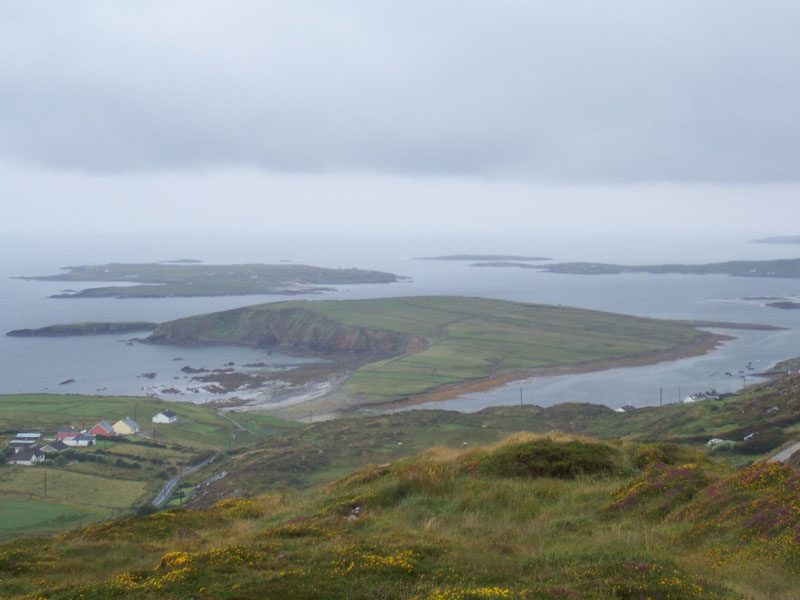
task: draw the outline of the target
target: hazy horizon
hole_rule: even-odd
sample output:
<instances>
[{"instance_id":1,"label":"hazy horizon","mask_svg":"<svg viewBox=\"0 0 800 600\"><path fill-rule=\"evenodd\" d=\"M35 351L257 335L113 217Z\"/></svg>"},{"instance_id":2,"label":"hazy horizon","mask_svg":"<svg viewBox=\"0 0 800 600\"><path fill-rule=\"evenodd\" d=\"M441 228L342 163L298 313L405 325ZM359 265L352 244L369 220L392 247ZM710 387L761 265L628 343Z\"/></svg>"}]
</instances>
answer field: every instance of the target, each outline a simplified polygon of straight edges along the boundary
<instances>
[{"instance_id":1,"label":"hazy horizon","mask_svg":"<svg viewBox=\"0 0 800 600\"><path fill-rule=\"evenodd\" d=\"M0 11L0 196L3 232L230 232L327 231L424 232L587 231L722 232L755 236L800 233L790 218L800 193L798 88L800 5L783 0L750 5L708 0L692 3L618 1L600 4L579 0L557 3L408 2L392 5L351 0L333 3L238 0L226 3L152 0L126 4L72 0L55 4L38 1L5 3Z\"/></svg>"}]
</instances>

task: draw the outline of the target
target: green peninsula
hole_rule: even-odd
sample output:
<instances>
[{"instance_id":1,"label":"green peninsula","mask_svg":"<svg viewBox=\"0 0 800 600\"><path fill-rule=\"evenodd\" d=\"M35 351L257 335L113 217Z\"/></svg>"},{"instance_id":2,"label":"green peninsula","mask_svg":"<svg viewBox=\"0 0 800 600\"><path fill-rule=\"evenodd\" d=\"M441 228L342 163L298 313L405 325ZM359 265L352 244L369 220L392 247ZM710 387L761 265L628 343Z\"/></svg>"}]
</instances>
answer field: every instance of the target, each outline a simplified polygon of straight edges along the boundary
<instances>
[{"instance_id":1,"label":"green peninsula","mask_svg":"<svg viewBox=\"0 0 800 600\"><path fill-rule=\"evenodd\" d=\"M647 265L635 266L588 262L572 262L551 264L535 267L546 272L562 274L595 275L604 275L628 273L669 274L720 274L743 277L788 278L800 278L800 258L795 259L786 259L755 261L732 261L694 265L680 264Z\"/></svg>"},{"instance_id":2,"label":"green peninsula","mask_svg":"<svg viewBox=\"0 0 800 600\"><path fill-rule=\"evenodd\" d=\"M330 290L324 286L366 283L391 283L401 280L398 276L385 272L357 269L334 269L295 264L254 264L232 265L202 264L185 261L178 263L154 263L134 264L114 263L102 265L65 267L65 273L43 276L20 277L27 280L78 282L124 282L125 285L94 287L78 291L69 291L52 296L56 298L99 298L103 297L132 298L188 297L211 296L312 293Z\"/></svg>"},{"instance_id":3,"label":"green peninsula","mask_svg":"<svg viewBox=\"0 0 800 600\"><path fill-rule=\"evenodd\" d=\"M534 369L604 368L612 364L650 362L706 351L713 346L718 337L687 324L573 308L466 297L438 296L345 301L295 301L274 303L191 317L161 324L147 340L152 343L179 344L242 344L264 347L280 346L283 351L313 353L337 361L350 360L347 370L353 372L342 386L351 406L414 399L438 400L430 394L481 382L499 385L498 377L508 380L524 376Z\"/></svg>"}]
</instances>

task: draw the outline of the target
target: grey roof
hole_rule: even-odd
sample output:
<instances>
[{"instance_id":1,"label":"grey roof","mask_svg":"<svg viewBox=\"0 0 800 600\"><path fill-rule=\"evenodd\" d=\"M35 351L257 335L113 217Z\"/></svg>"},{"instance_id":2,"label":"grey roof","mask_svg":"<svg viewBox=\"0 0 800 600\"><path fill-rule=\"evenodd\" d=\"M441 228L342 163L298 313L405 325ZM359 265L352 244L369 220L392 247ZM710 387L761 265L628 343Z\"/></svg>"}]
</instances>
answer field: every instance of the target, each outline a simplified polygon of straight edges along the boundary
<instances>
[{"instance_id":1,"label":"grey roof","mask_svg":"<svg viewBox=\"0 0 800 600\"><path fill-rule=\"evenodd\" d=\"M55 451L61 451L70 447L61 440L56 440L43 445L40 449L44 451L47 447Z\"/></svg>"},{"instance_id":2,"label":"grey roof","mask_svg":"<svg viewBox=\"0 0 800 600\"><path fill-rule=\"evenodd\" d=\"M38 448L34 447L30 448L27 448L9 457L9 462L25 462L29 461L35 457L44 457L45 453Z\"/></svg>"},{"instance_id":3,"label":"grey roof","mask_svg":"<svg viewBox=\"0 0 800 600\"><path fill-rule=\"evenodd\" d=\"M8 445L15 447L27 447L35 445L39 441L35 439L15 438L10 441Z\"/></svg>"},{"instance_id":4,"label":"grey roof","mask_svg":"<svg viewBox=\"0 0 800 600\"><path fill-rule=\"evenodd\" d=\"M126 417L119 420L131 428L137 428L139 427L138 423L129 417Z\"/></svg>"}]
</instances>

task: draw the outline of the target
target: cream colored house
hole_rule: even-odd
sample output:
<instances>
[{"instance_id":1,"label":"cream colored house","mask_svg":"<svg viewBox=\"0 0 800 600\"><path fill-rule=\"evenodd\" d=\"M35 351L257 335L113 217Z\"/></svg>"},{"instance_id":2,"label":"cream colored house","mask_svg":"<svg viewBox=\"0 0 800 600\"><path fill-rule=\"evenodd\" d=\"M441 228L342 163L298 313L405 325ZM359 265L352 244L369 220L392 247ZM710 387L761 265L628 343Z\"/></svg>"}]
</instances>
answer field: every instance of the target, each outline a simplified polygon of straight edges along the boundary
<instances>
[{"instance_id":1,"label":"cream colored house","mask_svg":"<svg viewBox=\"0 0 800 600\"><path fill-rule=\"evenodd\" d=\"M124 417L126 418L121 419L113 424L113 430L119 435L131 435L139 431L139 426L137 422L133 420L128 417Z\"/></svg>"}]
</instances>

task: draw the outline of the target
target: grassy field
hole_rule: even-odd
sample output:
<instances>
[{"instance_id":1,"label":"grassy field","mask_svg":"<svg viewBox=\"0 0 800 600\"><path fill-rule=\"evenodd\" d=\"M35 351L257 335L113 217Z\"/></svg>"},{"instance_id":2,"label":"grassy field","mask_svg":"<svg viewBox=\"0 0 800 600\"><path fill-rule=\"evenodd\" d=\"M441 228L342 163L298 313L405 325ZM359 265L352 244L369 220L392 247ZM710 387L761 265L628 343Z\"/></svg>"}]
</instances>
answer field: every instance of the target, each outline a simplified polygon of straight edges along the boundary
<instances>
[{"instance_id":1,"label":"grassy field","mask_svg":"<svg viewBox=\"0 0 800 600\"><path fill-rule=\"evenodd\" d=\"M394 355L390 358L361 366L346 383L348 389L366 403L381 403L424 393L450 384L479 379L505 371L583 365L594 362L647 357L686 346L711 335L684 324L566 307L528 304L474 298L441 296L349 301L299 301L276 303L188 318L164 324L157 329L152 339L165 343L242 343L265 346L278 344L325 353L350 352Z\"/></svg>"},{"instance_id":2,"label":"grassy field","mask_svg":"<svg viewBox=\"0 0 800 600\"><path fill-rule=\"evenodd\" d=\"M101 397L66 395L0 395L0 439L7 440L22 430L42 431L45 439L54 438L57 429L69 426L88 429L103 417L111 422L128 415L138 420L144 431L142 436L132 436L124 440L98 438L98 444L92 448L72 450L46 467L0 465L0 524L0 537L55 531L126 514L152 499L165 481L199 459L204 452L238 450L250 447L276 433L296 426L273 417L255 414L242 416L237 423L207 407L140 397ZM180 423L156 425L154 444L152 415L169 408L180 416ZM45 469L47 473L47 495L44 494Z\"/></svg>"},{"instance_id":3,"label":"grassy field","mask_svg":"<svg viewBox=\"0 0 800 600\"><path fill-rule=\"evenodd\" d=\"M246 496L287 488L304 489L327 482L364 465L388 462L440 445L460 449L496 442L506 436L522 431L544 434L555 431L591 436L598 439L677 443L707 453L719 462L735 466L747 464L800 439L800 377L794 375L769 385L748 389L739 395L719 400L645 408L623 414L600 405L568 403L546 408L529 405L488 408L474 414L439 410L415 410L382 415L352 416L293 428L265 439L255 447L236 454L217 467L228 471L230 475L191 501L193 505L205 505L238 492ZM733 441L734 447L711 450L705 445L712 437ZM754 434L746 443L743 437Z\"/></svg>"},{"instance_id":4,"label":"grassy field","mask_svg":"<svg viewBox=\"0 0 800 600\"><path fill-rule=\"evenodd\" d=\"M103 508L40 500L27 495L21 496L2 495L0 499L0 540L5 540L18 536L21 530L28 535L42 535L55 533L67 529L79 527L90 523L109 518L109 511Z\"/></svg>"},{"instance_id":5,"label":"grassy field","mask_svg":"<svg viewBox=\"0 0 800 600\"><path fill-rule=\"evenodd\" d=\"M12 466L0 467L0 538L5 539L17 536L23 532L27 535L51 533L130 513L135 506L147 500L151 488L145 481L121 478L119 472L109 476L79 472L68 468L55 468Z\"/></svg>"},{"instance_id":6,"label":"grassy field","mask_svg":"<svg viewBox=\"0 0 800 600\"><path fill-rule=\"evenodd\" d=\"M91 427L103 418L111 422L127 416L136 420L148 438L152 438L154 426L151 420L155 414L168 409L179 415L179 423L155 425L156 439L162 442L197 449L214 449L241 448L250 446L267 435L291 425L274 417L254 415L247 418L256 434L240 429L228 418L219 414L214 409L189 403L179 403L144 397L118 397L34 394L0 396L0 436L11 438L19 431L25 430L40 431L54 438L56 429L72 426L82 429Z\"/></svg>"},{"instance_id":7,"label":"grassy field","mask_svg":"<svg viewBox=\"0 0 800 600\"><path fill-rule=\"evenodd\" d=\"M280 492L249 499L228 500L203 511L170 510L159 514L99 524L52 539L26 539L0 545L0 597L46 597L50 599L165 598L420 598L430 600L502 599L560 599L785 600L796 598L796 570L800 563L800 550L793 540L800 518L794 495L800 483L798 475L783 465L759 465L737 472L686 449L671 445L607 444L571 437L517 435L495 446L463 450L435 449L414 458L362 469L330 485L305 493Z\"/></svg>"}]
</instances>

